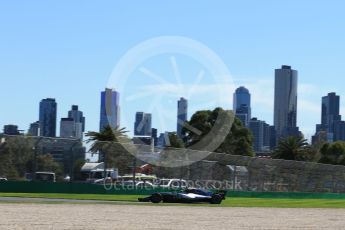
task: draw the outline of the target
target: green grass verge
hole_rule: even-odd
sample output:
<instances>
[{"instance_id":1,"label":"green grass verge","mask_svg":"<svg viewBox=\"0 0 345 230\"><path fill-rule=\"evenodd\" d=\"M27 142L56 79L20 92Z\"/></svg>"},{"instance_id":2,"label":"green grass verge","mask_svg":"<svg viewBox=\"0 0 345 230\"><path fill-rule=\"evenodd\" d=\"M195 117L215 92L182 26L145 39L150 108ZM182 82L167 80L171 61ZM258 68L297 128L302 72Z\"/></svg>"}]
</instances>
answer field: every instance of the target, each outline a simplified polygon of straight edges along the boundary
<instances>
[{"instance_id":1,"label":"green grass verge","mask_svg":"<svg viewBox=\"0 0 345 230\"><path fill-rule=\"evenodd\" d=\"M286 208L345 208L345 200L339 199L289 199L273 198L275 199L267 198L233 198L229 197L220 205L198 204L191 204L194 206L200 206L223 207L263 207ZM35 198L45 198L85 200L96 200L101 202L104 201L123 201L128 202L132 204L139 204L136 199L141 196L133 195L109 195L87 194L69 194L39 193L0 193L0 197L12 197ZM153 204L147 203L148 206Z\"/></svg>"},{"instance_id":2,"label":"green grass verge","mask_svg":"<svg viewBox=\"0 0 345 230\"><path fill-rule=\"evenodd\" d=\"M136 202L139 196L135 195L114 195L92 194L73 194L51 193L0 193L0 197L12 197L33 198L40 198L61 199L67 199L86 200L90 200L109 201L119 201Z\"/></svg>"},{"instance_id":3,"label":"green grass verge","mask_svg":"<svg viewBox=\"0 0 345 230\"><path fill-rule=\"evenodd\" d=\"M345 208L345 200L325 199L295 199L265 198L229 198L224 202L224 206L233 207L264 207L285 208Z\"/></svg>"}]
</instances>

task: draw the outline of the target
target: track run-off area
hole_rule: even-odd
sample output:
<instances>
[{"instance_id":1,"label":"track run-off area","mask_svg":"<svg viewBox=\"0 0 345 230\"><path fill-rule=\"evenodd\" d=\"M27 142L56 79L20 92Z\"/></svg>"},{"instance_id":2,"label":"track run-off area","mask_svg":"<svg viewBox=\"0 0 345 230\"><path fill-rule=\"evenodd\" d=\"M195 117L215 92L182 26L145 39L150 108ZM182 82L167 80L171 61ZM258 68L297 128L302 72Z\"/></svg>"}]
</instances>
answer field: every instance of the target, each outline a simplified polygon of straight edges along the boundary
<instances>
[{"instance_id":1,"label":"track run-off area","mask_svg":"<svg viewBox=\"0 0 345 230\"><path fill-rule=\"evenodd\" d=\"M156 204L136 202L138 195L108 195L78 194L60 194L0 193L0 229L133 229L333 229L344 229L345 223L345 199L298 199L236 198L228 197L221 205L199 204Z\"/></svg>"},{"instance_id":2,"label":"track run-off area","mask_svg":"<svg viewBox=\"0 0 345 230\"><path fill-rule=\"evenodd\" d=\"M49 203L37 203L33 202L23 203L0 202L0 229L116 229L224 229L343 229L345 225L345 209L338 208L334 209L302 208L255 208L231 207L187 206L145 205L118 204L66 203L61 202L53 204Z\"/></svg>"}]
</instances>

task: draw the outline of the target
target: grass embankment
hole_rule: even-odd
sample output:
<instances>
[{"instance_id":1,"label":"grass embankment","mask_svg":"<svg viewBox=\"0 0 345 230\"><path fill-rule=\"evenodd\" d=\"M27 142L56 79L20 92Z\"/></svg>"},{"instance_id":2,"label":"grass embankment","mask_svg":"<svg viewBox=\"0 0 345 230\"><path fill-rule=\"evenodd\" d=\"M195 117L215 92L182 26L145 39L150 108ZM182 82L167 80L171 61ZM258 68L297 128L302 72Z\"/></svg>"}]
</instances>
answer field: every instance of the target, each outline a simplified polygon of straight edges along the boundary
<instances>
[{"instance_id":1,"label":"grass embankment","mask_svg":"<svg viewBox=\"0 0 345 230\"><path fill-rule=\"evenodd\" d=\"M137 201L138 197L137 195L113 195L91 194L72 194L52 193L0 193L0 197L10 197L31 198L38 198L59 199L63 199L84 200L90 200L109 201L122 201L133 202Z\"/></svg>"},{"instance_id":2,"label":"grass embankment","mask_svg":"<svg viewBox=\"0 0 345 230\"><path fill-rule=\"evenodd\" d=\"M286 208L345 208L345 199L297 199L265 198L233 198L229 197L223 201L221 205L197 204L189 204L187 205L201 206L224 207L263 207ZM88 194L73 194L35 193L0 193L0 197L10 197L33 198L63 199L84 200L96 200L101 202L104 201L123 201L128 202L134 204L138 204L136 199L140 196L134 195L110 195ZM147 205L151 205L149 202ZM177 203L172 205L178 205Z\"/></svg>"}]
</instances>

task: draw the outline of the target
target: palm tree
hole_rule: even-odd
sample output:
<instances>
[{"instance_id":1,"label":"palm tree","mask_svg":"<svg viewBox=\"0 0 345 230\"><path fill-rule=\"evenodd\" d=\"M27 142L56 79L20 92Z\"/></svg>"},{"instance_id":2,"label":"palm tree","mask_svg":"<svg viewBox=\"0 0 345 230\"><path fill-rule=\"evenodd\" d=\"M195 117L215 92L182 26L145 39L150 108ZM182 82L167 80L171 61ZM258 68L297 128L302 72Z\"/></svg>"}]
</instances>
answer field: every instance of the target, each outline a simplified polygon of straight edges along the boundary
<instances>
[{"instance_id":1,"label":"palm tree","mask_svg":"<svg viewBox=\"0 0 345 230\"><path fill-rule=\"evenodd\" d=\"M290 136L289 138L283 139L279 142L278 146L273 155L273 158L289 160L303 160L305 154L309 152L309 144L308 144L306 139L305 139L301 136L297 137L293 136Z\"/></svg>"},{"instance_id":2,"label":"palm tree","mask_svg":"<svg viewBox=\"0 0 345 230\"><path fill-rule=\"evenodd\" d=\"M107 147L108 144L112 142L121 142L127 138L126 133L129 132L124 129L126 128L120 128L122 129L116 128L112 128L112 127L108 125L109 126L105 126L103 130L99 132L91 131L90 131L86 133L86 137L88 137L87 143L93 142L92 143L90 150L93 153L104 150L104 147Z\"/></svg>"},{"instance_id":3,"label":"palm tree","mask_svg":"<svg viewBox=\"0 0 345 230\"><path fill-rule=\"evenodd\" d=\"M103 154L104 164L104 175L106 176L107 163L108 163L111 157L109 153L110 153L109 149L113 147L117 148L121 145L119 143L128 142L128 138L126 134L128 132L123 128L112 128L112 127L108 125L109 126L105 126L103 130L99 132L91 131L87 132L86 135L88 138L86 142L88 143L92 143L90 149L91 153L99 153ZM120 149L123 150L123 148Z\"/></svg>"}]
</instances>

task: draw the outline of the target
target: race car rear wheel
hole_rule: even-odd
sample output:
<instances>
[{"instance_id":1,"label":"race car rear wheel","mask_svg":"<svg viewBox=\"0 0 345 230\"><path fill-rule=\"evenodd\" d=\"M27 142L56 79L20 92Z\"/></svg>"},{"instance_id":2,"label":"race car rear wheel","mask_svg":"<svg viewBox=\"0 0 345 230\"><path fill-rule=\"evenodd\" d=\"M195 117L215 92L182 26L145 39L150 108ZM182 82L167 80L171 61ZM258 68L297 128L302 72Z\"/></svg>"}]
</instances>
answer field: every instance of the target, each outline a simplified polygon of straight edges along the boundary
<instances>
[{"instance_id":1,"label":"race car rear wheel","mask_svg":"<svg viewBox=\"0 0 345 230\"><path fill-rule=\"evenodd\" d=\"M157 193L154 194L153 193L150 199L152 203L160 203L162 201L162 197L161 194Z\"/></svg>"},{"instance_id":2,"label":"race car rear wheel","mask_svg":"<svg viewBox=\"0 0 345 230\"><path fill-rule=\"evenodd\" d=\"M221 196L218 194L214 194L211 199L210 202L212 204L220 204L221 203L223 199L222 196Z\"/></svg>"}]
</instances>

